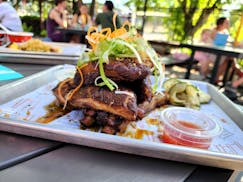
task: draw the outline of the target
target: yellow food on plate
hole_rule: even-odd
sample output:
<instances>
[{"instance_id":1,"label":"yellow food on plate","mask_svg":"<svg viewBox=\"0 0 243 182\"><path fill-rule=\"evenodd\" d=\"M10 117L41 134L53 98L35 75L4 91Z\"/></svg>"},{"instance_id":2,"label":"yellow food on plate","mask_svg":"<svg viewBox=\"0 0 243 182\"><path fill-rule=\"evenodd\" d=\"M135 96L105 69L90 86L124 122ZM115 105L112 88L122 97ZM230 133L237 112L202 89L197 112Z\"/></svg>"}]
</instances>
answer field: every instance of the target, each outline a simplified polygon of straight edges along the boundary
<instances>
[{"instance_id":1,"label":"yellow food on plate","mask_svg":"<svg viewBox=\"0 0 243 182\"><path fill-rule=\"evenodd\" d=\"M18 44L17 43L13 43L11 44L10 44L8 48L15 50L19 50Z\"/></svg>"},{"instance_id":2,"label":"yellow food on plate","mask_svg":"<svg viewBox=\"0 0 243 182\"><path fill-rule=\"evenodd\" d=\"M9 47L10 49L17 50L27 51L42 52L57 52L55 53L61 52L60 48L56 47L54 47L48 44L49 43L44 43L44 42L38 39L32 39L24 43L19 44L15 43L12 43Z\"/></svg>"}]
</instances>

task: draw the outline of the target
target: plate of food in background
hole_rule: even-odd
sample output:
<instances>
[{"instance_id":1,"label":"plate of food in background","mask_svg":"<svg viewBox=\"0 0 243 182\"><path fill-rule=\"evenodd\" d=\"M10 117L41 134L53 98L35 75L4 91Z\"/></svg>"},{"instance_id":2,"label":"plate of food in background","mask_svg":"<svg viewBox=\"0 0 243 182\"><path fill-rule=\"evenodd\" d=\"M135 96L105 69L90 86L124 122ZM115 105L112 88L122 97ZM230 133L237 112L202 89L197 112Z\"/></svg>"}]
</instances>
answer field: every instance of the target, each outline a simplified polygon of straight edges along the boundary
<instances>
[{"instance_id":1,"label":"plate of food in background","mask_svg":"<svg viewBox=\"0 0 243 182\"><path fill-rule=\"evenodd\" d=\"M0 48L1 58L0 56L1 62L14 63L20 63L41 64L49 64L53 65L60 64L76 64L80 56L85 51L86 47L86 45L82 44L78 44L50 42L45 42L38 39L34 39L27 40L29 41L19 43L15 42L10 43L8 46Z\"/></svg>"}]
</instances>

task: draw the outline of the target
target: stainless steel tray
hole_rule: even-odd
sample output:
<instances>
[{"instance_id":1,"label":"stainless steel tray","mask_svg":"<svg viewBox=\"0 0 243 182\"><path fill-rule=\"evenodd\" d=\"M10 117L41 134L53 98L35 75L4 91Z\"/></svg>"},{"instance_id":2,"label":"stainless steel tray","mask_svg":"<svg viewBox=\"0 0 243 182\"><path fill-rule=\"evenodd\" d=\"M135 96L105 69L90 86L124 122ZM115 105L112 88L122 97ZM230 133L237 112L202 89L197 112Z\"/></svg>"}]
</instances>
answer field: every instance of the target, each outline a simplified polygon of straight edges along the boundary
<instances>
[{"instance_id":1,"label":"stainless steel tray","mask_svg":"<svg viewBox=\"0 0 243 182\"><path fill-rule=\"evenodd\" d=\"M238 170L243 170L243 156L240 155L228 154L210 151L160 143L150 142L123 137L105 134L82 130L76 129L70 129L41 124L33 122L20 121L15 119L11 119L0 117L0 130L31 136L81 145L84 145L99 148L115 151L128 153L164 159L212 166ZM0 99L0 104L2 104L28 93L56 79L54 75L56 72L62 70L64 66L60 65L15 82L0 87L0 93L2 93ZM239 109L229 100L223 95L219 93L215 87L207 83L208 90L214 101L232 120L236 122L241 129L243 128L243 124L242 120L243 116L243 112Z\"/></svg>"},{"instance_id":2,"label":"stainless steel tray","mask_svg":"<svg viewBox=\"0 0 243 182\"><path fill-rule=\"evenodd\" d=\"M65 64L76 64L78 59L80 56L85 50L86 49L86 45L81 44L77 45L78 44L58 43L47 43L51 45L51 46L58 47L63 51L59 53L38 52L28 51L18 51L3 47L0 47L0 62L11 63L18 63L37 64L46 64L50 65Z\"/></svg>"}]
</instances>

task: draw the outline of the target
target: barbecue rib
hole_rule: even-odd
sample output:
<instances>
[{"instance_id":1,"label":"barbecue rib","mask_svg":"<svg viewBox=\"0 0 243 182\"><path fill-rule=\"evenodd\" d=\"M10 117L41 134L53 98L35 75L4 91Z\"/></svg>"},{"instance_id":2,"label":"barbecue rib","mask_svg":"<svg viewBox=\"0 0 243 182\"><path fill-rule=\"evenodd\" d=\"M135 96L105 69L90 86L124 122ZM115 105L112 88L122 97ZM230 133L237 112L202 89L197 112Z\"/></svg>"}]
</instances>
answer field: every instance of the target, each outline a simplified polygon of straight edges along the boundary
<instances>
[{"instance_id":1,"label":"barbecue rib","mask_svg":"<svg viewBox=\"0 0 243 182\"><path fill-rule=\"evenodd\" d=\"M57 99L60 105L65 106L68 110L77 109L83 110L84 117L80 121L83 127L101 126L102 132L112 134L119 132L124 132L129 122L141 119L150 111L167 103L168 98L167 95L154 95L152 92L150 80L147 78L150 73L150 67L137 63L135 59L125 58L122 60L110 60L109 64L104 64L104 68L106 76L116 82L119 88L119 91L111 91L106 87L99 87L94 85L95 79L100 75L98 66L96 62L90 62L85 66L79 68L73 79L67 79L59 83L53 90L53 92ZM81 82L81 74L83 77L83 85Z\"/></svg>"},{"instance_id":2,"label":"barbecue rib","mask_svg":"<svg viewBox=\"0 0 243 182\"><path fill-rule=\"evenodd\" d=\"M120 88L120 90L125 91L129 93L129 95L125 94L117 94L113 91L112 93L108 88L104 87L88 86L87 87L83 87L75 94L73 96L70 100L69 103L73 108L77 109L92 108L90 109L100 110L114 114L122 117L129 120L135 120L137 115L137 102L135 94L131 91L124 89Z\"/></svg>"},{"instance_id":3,"label":"barbecue rib","mask_svg":"<svg viewBox=\"0 0 243 182\"><path fill-rule=\"evenodd\" d=\"M142 103L138 105L141 110L144 111L145 114L148 113L153 110L157 107L160 107L166 104L167 104L169 96L169 95L165 93L166 94L158 94L153 96L151 100L152 101L145 101Z\"/></svg>"},{"instance_id":4,"label":"barbecue rib","mask_svg":"<svg viewBox=\"0 0 243 182\"><path fill-rule=\"evenodd\" d=\"M116 94L113 90L113 92L109 91L108 88L104 87L98 87L94 86L90 85L92 86L81 87L79 91L73 95L73 96L68 102L68 107L70 107L74 109L83 109L88 108L97 110L101 110L107 112L117 115L129 120L136 120L137 112L137 102L136 95L130 90L120 87L120 91L124 91L129 94ZM53 90L54 94L62 106L65 104L65 99L68 93L68 92L72 90L72 80L68 81L66 79L66 83L62 84L62 82L55 88ZM59 87L61 86L62 88Z\"/></svg>"},{"instance_id":5,"label":"barbecue rib","mask_svg":"<svg viewBox=\"0 0 243 182\"><path fill-rule=\"evenodd\" d=\"M84 116L80 121L83 127L88 127L98 125L98 126L102 126L102 132L111 134L115 134L117 132L124 132L126 128L130 121L116 115L108 113L103 111L99 111L90 109L84 109L83 112Z\"/></svg>"},{"instance_id":6,"label":"barbecue rib","mask_svg":"<svg viewBox=\"0 0 243 182\"><path fill-rule=\"evenodd\" d=\"M105 73L106 76L114 81L118 82L122 81L129 82L133 82L137 80L142 80L146 78L150 73L150 69L149 67L142 64L138 64L135 60L135 58L125 58L121 61L115 60L111 60L110 59L109 64L103 63L104 67ZM96 78L100 75L99 71L99 67L97 66L97 62L90 62L80 70L82 71L84 78L84 85L88 85L93 84ZM78 72L75 75L74 80L74 84L78 85L80 81L80 76Z\"/></svg>"},{"instance_id":7,"label":"barbecue rib","mask_svg":"<svg viewBox=\"0 0 243 182\"><path fill-rule=\"evenodd\" d=\"M130 89L136 94L137 98L137 102L138 104L142 103L146 101L150 102L152 99L153 95L150 81L148 77L142 80L137 80L133 82L122 82L118 84L121 85L126 85L126 87Z\"/></svg>"}]
</instances>

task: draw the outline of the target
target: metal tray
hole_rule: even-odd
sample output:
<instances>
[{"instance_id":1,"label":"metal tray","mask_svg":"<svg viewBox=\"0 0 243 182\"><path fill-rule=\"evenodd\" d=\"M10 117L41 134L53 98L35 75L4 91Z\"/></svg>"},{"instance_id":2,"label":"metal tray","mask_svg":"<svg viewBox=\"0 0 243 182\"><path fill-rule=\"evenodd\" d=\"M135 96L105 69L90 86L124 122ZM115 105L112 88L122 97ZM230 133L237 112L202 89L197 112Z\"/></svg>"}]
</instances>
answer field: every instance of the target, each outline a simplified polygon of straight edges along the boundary
<instances>
[{"instance_id":1,"label":"metal tray","mask_svg":"<svg viewBox=\"0 0 243 182\"><path fill-rule=\"evenodd\" d=\"M76 64L81 54L85 51L86 47L86 45L82 44L76 45L78 44L62 43L55 43L47 42L52 46L61 48L62 52L58 53L38 52L29 51L13 50L4 47L0 47L0 62L11 63L18 63L37 64L45 64L49 65L66 64Z\"/></svg>"},{"instance_id":2,"label":"metal tray","mask_svg":"<svg viewBox=\"0 0 243 182\"><path fill-rule=\"evenodd\" d=\"M115 151L128 153L164 159L211 166L239 170L243 170L243 156L239 155L221 153L198 149L160 143L151 142L123 137L111 135L76 129L70 129L41 124L33 122L20 121L15 119L11 119L0 117L0 131L4 131L31 136L70 143L105 149ZM28 93L56 79L54 75L56 72L62 70L64 66L60 65L12 83L0 87L0 93L2 93L0 99L0 104L2 104ZM207 84L208 90L214 101L242 130L243 124L242 120L243 116L243 112L238 108L229 100L225 96L218 92L214 86Z\"/></svg>"}]
</instances>

